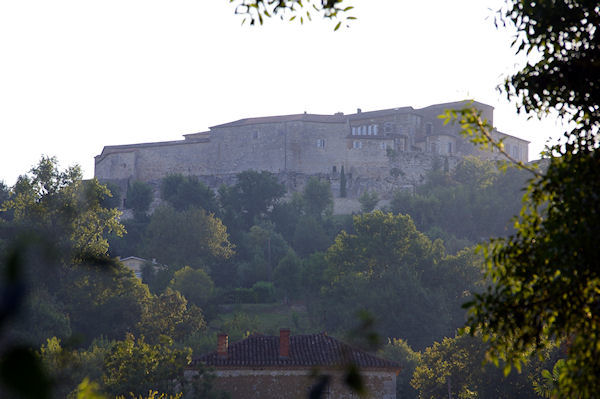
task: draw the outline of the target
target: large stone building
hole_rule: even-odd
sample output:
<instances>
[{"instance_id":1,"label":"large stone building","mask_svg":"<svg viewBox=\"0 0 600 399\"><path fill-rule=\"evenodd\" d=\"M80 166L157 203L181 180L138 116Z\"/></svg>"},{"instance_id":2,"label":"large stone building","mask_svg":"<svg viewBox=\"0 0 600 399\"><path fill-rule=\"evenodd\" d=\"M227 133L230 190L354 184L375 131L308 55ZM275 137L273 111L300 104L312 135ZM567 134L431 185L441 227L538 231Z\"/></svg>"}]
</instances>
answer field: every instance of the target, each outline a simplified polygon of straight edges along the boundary
<instances>
[{"instance_id":1,"label":"large stone building","mask_svg":"<svg viewBox=\"0 0 600 399\"><path fill-rule=\"evenodd\" d=\"M237 173L250 169L269 171L279 175L291 191L302 186L308 177L316 175L330 180L334 194L339 193L339 174L343 165L346 174L348 195L355 198L366 190L375 190L384 198L398 188L414 187L422 182L427 171L441 164L454 165L464 156L473 155L490 158L500 157L500 153L482 152L460 136L458 126L450 124L446 125L437 117L447 108L462 108L464 101L434 105L418 109L406 107L367 112L358 111L352 114L337 113L333 115L301 114L243 119L211 127L209 131L184 135L184 140L125 145L106 146L100 155L95 157L95 176L102 181L112 181L126 188L128 183L136 179L156 185L165 175L177 173L197 176L214 188L221 183L232 183ZM494 130L493 136L504 139L505 148L515 159L528 161L528 142ZM493 125L493 106L475 102L474 106L481 110L483 116Z\"/></svg>"},{"instance_id":2,"label":"large stone building","mask_svg":"<svg viewBox=\"0 0 600 399\"><path fill-rule=\"evenodd\" d=\"M218 338L217 351L195 358L186 373L191 379L200 364L213 368L216 376L215 388L228 392L232 399L281 399L305 399L315 385L321 383L325 398L335 399L358 398L343 381L344 369L351 365L358 367L365 384L369 398L388 399L396 399L396 376L401 370L400 365L394 362L379 358L342 342L323 333L317 334L290 336L290 330L282 329L279 336L252 335L244 340L229 345L227 335L221 334Z\"/></svg>"}]
</instances>

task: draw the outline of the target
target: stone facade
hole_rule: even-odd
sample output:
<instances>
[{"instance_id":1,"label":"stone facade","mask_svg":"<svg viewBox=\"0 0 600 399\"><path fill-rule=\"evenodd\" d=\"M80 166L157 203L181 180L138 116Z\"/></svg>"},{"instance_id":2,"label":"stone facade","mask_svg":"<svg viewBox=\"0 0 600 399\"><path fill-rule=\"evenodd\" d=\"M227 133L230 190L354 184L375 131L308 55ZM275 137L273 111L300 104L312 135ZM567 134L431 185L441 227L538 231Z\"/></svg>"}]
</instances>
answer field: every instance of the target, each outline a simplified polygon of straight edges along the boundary
<instances>
[{"instance_id":1,"label":"stone facade","mask_svg":"<svg viewBox=\"0 0 600 399\"><path fill-rule=\"evenodd\" d=\"M194 175L213 187L234 182L236 174L249 169L270 171L278 175L291 191L299 190L311 175L329 179L335 194L339 194L339 173L343 165L347 176L348 197L356 198L366 190L375 190L385 199L397 188L413 187L423 182L425 174L435 166L445 163L451 168L464 156L475 155L494 159L501 154L479 151L459 135L459 126L445 125L436 117L448 108L460 108L465 103L457 102L434 105L419 109L407 107L345 115L341 113L330 115L302 114L244 119L211 127L209 131L185 135L184 140L105 147L100 155L95 157L95 176L102 181L112 181L121 185L124 193L129 181L138 180L157 185L162 178L169 174ZM527 162L529 142L494 130L495 137L503 138L507 151L517 159ZM485 118L493 125L493 106L475 102Z\"/></svg>"},{"instance_id":2,"label":"stone facade","mask_svg":"<svg viewBox=\"0 0 600 399\"><path fill-rule=\"evenodd\" d=\"M216 377L213 387L218 390L228 392L232 399L268 399L272 398L299 399L308 399L310 390L319 381L314 372L319 372L330 377L330 383L325 389L323 398L332 399L355 399L360 397L346 386L343 380L344 374L338 369L307 369L279 370L268 369L242 370L217 370L213 373ZM366 398L389 399L396 399L396 374L384 371L362 371L361 374L369 393ZM193 371L187 371L189 376L193 375Z\"/></svg>"}]
</instances>

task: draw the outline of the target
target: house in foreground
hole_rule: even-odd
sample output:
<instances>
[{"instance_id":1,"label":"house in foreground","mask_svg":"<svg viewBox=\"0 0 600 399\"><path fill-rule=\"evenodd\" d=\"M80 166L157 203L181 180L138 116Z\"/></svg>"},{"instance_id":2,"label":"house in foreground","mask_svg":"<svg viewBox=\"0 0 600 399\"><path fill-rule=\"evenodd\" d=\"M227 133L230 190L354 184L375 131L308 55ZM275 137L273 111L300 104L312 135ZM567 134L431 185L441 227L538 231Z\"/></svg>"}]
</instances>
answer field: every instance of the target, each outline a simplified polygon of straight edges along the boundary
<instances>
[{"instance_id":1,"label":"house in foreground","mask_svg":"<svg viewBox=\"0 0 600 399\"><path fill-rule=\"evenodd\" d=\"M353 347L323 333L291 336L289 329L282 329L279 336L252 335L241 341L229 344L227 335L221 333L218 337L217 351L195 358L187 372L189 376L193 376L194 368L202 364L215 370L215 388L229 393L232 399L249 399L253 398L270 399L280 398L295 399L306 399L314 386L324 380L318 376L330 376L330 382L325 386L323 398L347 399L359 397L343 383L344 367L352 364L358 367L371 398L391 399L396 398L396 377L400 370L399 364L379 358L371 354Z\"/></svg>"}]
</instances>

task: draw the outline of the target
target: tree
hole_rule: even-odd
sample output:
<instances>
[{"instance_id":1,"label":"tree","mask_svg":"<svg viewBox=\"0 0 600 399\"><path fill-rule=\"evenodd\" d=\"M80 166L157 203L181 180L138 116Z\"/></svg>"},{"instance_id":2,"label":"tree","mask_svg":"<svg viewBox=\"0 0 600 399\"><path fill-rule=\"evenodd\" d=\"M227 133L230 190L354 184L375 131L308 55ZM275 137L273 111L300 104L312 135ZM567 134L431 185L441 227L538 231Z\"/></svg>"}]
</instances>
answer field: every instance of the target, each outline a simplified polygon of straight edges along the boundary
<instances>
[{"instance_id":1,"label":"tree","mask_svg":"<svg viewBox=\"0 0 600 399\"><path fill-rule=\"evenodd\" d=\"M302 199L300 193L293 193L291 200L284 202L280 202L274 205L270 217L271 220L275 225L276 230L289 242L293 242L294 233L299 219L302 215Z\"/></svg>"},{"instance_id":2,"label":"tree","mask_svg":"<svg viewBox=\"0 0 600 399\"><path fill-rule=\"evenodd\" d=\"M505 81L504 89L509 99L516 99L518 110L542 115L556 113L571 126L560 143L545 151L550 163L544 173L523 165L534 175L524 199L525 203L519 219L515 224L516 233L507 239L494 240L485 248L487 272L494 284L469 304L471 313L468 325L490 336L490 357L507 359L506 372L513 366L519 368L532 351L540 351L549 346L556 337L570 340L570 345L565 365L561 370L556 394L562 397L592 398L600 396L597 378L600 372L600 299L598 292L600 274L595 237L600 219L600 153L599 145L600 117L600 79L598 33L600 22L600 8L595 0L573 2L568 0L531 2L520 0L510 0L500 14L500 20L515 25L519 33L514 44L518 53L536 53L536 58ZM502 142L491 142L490 127L475 110L461 110L447 115L458 120L474 140L504 151Z\"/></svg>"},{"instance_id":3,"label":"tree","mask_svg":"<svg viewBox=\"0 0 600 399\"><path fill-rule=\"evenodd\" d=\"M440 241L432 242L423 234L418 231L409 216L387 214L380 211L354 216L354 235L343 231L337 236L334 243L327 251L325 277L327 281L322 290L322 304L315 310L326 327L335 331L348 329L358 310L363 309L376 316L377 326L380 332L386 336L394 336L406 339L414 348L424 348L432 341L451 333L462 324L463 319L456 321L455 315L461 309L452 309L452 304L458 308L457 302L462 293L471 289L470 278L461 282L462 277L456 277L457 282L447 289L443 289L447 281L436 278L441 275L451 276L452 261L445 261L443 246ZM478 274L477 269L471 268L472 273Z\"/></svg>"},{"instance_id":4,"label":"tree","mask_svg":"<svg viewBox=\"0 0 600 399\"><path fill-rule=\"evenodd\" d=\"M361 205L361 212L366 213L371 212L375 207L379 201L379 197L376 191L368 192L370 191L366 191L359 197L359 201Z\"/></svg>"},{"instance_id":5,"label":"tree","mask_svg":"<svg viewBox=\"0 0 600 399\"><path fill-rule=\"evenodd\" d=\"M5 201L0 211L7 211L13 213L12 227L21 231L36 231L40 236L45 237L57 244L63 252L63 258L72 261L80 260L85 256L105 256L109 247L105 235L112 233L122 235L124 231L123 226L118 221L119 212L115 209L104 208L101 203L110 193L105 186L100 185L95 178L83 183L80 169L77 165L60 172L56 158L42 157L39 163L31 169L29 174L20 176L14 186L9 200ZM15 235L14 229L10 235Z\"/></svg>"},{"instance_id":6,"label":"tree","mask_svg":"<svg viewBox=\"0 0 600 399\"><path fill-rule=\"evenodd\" d=\"M210 213L216 213L218 210L218 206L215 193L195 176L184 176L180 174L173 174L163 178L160 188L161 198L171 204L176 210L181 211L185 210L191 206L203 209Z\"/></svg>"},{"instance_id":7,"label":"tree","mask_svg":"<svg viewBox=\"0 0 600 399\"><path fill-rule=\"evenodd\" d=\"M119 212L115 209L107 209L103 204L110 192L95 179L83 182L78 166L60 170L55 158L44 157L27 175L22 175L11 189L9 199L2 204L2 212L11 213L9 218L2 218L0 237L6 238L7 246L0 249L3 297L11 299L2 306L0 322L3 343L0 355L0 378L3 384L1 396L6 396L4 387L14 388L18 397L50 398L49 380L31 346L37 347L53 333L80 345L88 344L97 334L112 338L122 338L126 332L133 330L142 310L147 291L128 269L107 257L108 244L106 238L108 233L123 234L123 226L118 222Z\"/></svg>"},{"instance_id":8,"label":"tree","mask_svg":"<svg viewBox=\"0 0 600 399\"><path fill-rule=\"evenodd\" d=\"M492 365L483 366L487 344L478 336L463 335L452 338L447 337L427 348L421 353L420 362L414 372L411 384L418 391L420 399L457 398L488 398L509 399L513 398L534 399L538 398L528 379L529 371L509 376L504 376L501 371Z\"/></svg>"},{"instance_id":9,"label":"tree","mask_svg":"<svg viewBox=\"0 0 600 399\"><path fill-rule=\"evenodd\" d=\"M342 164L341 168L340 177L340 197L344 199L347 195L347 179L345 173L344 167Z\"/></svg>"},{"instance_id":10,"label":"tree","mask_svg":"<svg viewBox=\"0 0 600 399\"><path fill-rule=\"evenodd\" d=\"M468 240L468 246L478 242L484 238L505 236L513 231L511 219L519 210L522 205L520 199L523 193L523 188L529 177L529 173L511 166L475 157L466 157L449 173L434 171L428 173L424 184L416 189L416 194L400 191L395 194L390 204L393 212L411 215L418 227L432 237L443 237L446 243L453 237L463 241ZM438 234L435 230L442 230Z\"/></svg>"},{"instance_id":11,"label":"tree","mask_svg":"<svg viewBox=\"0 0 600 399\"><path fill-rule=\"evenodd\" d=\"M4 202L9 199L9 195L10 191L8 186L2 181L0 181L0 208Z\"/></svg>"},{"instance_id":12,"label":"tree","mask_svg":"<svg viewBox=\"0 0 600 399\"><path fill-rule=\"evenodd\" d=\"M317 251L323 251L331 244L331 240L324 230L322 225L316 218L309 216L302 216L297 223L293 238L293 246L295 251L301 256L305 257Z\"/></svg>"},{"instance_id":13,"label":"tree","mask_svg":"<svg viewBox=\"0 0 600 399\"><path fill-rule=\"evenodd\" d=\"M142 219L146 216L153 199L153 192L152 188L149 184L139 181L135 181L128 186L126 203L128 208L133 209L135 218L138 219Z\"/></svg>"},{"instance_id":14,"label":"tree","mask_svg":"<svg viewBox=\"0 0 600 399\"><path fill-rule=\"evenodd\" d=\"M195 270L188 266L185 267L175 272L172 280L169 285L171 288L183 294L188 301L200 307L204 307L213 296L214 284L209 275L202 269Z\"/></svg>"},{"instance_id":15,"label":"tree","mask_svg":"<svg viewBox=\"0 0 600 399\"><path fill-rule=\"evenodd\" d=\"M238 0L234 2L236 7L236 14L241 14L244 16L243 23L247 21L252 25L258 23L262 25L265 18L269 18L278 15L282 19L290 14L289 21L295 20L298 15L298 19L302 24L305 19L310 22L311 16L311 12L315 12L325 18L335 20L340 19L333 30L338 30L342 23L342 18L347 22L356 18L346 14L354 7L350 6L343 6L344 0L315 1L311 0L300 2L292 0Z\"/></svg>"},{"instance_id":16,"label":"tree","mask_svg":"<svg viewBox=\"0 0 600 399\"><path fill-rule=\"evenodd\" d=\"M152 345L145 342L144 338L136 338L132 335L128 335L125 340L116 343L105 360L105 371L103 382L106 391L111 395L128 395L132 392L135 396L144 394L154 389L173 394L179 389L184 382L183 373L184 369L191 361L191 352L190 348L178 349L172 346L172 342L165 342Z\"/></svg>"},{"instance_id":17,"label":"tree","mask_svg":"<svg viewBox=\"0 0 600 399\"><path fill-rule=\"evenodd\" d=\"M108 190L109 190L110 194L108 195L102 200L101 205L106 208L120 208L122 205L121 191L120 186L112 182L106 182L105 185Z\"/></svg>"},{"instance_id":18,"label":"tree","mask_svg":"<svg viewBox=\"0 0 600 399\"><path fill-rule=\"evenodd\" d=\"M401 339L392 338L377 352L379 356L395 361L402 365L402 371L397 377L396 397L406 399L418 399L418 393L410 384L414 371L422 362L421 357L421 353L412 349L407 342Z\"/></svg>"},{"instance_id":19,"label":"tree","mask_svg":"<svg viewBox=\"0 0 600 399\"><path fill-rule=\"evenodd\" d=\"M237 174L237 183L231 187L222 186L219 190L219 198L224 215L224 220L228 226L240 226L241 229L246 230L257 222L255 219L265 215L277 202L285 193L285 187L278 181L276 176L272 173L267 171L257 171L249 170Z\"/></svg>"},{"instance_id":20,"label":"tree","mask_svg":"<svg viewBox=\"0 0 600 399\"><path fill-rule=\"evenodd\" d=\"M147 339L151 343L159 343L165 336L179 342L186 337L199 331L205 328L206 324L201 310L196 306L192 304L188 305L188 301L180 293L168 288L160 296L153 296L148 302L147 306L137 327L138 332Z\"/></svg>"},{"instance_id":21,"label":"tree","mask_svg":"<svg viewBox=\"0 0 600 399\"><path fill-rule=\"evenodd\" d=\"M333 211L333 196L331 190L331 184L327 181L322 181L315 177L311 177L306 184L302 193L303 207L306 214L320 221L323 216L330 215Z\"/></svg>"},{"instance_id":22,"label":"tree","mask_svg":"<svg viewBox=\"0 0 600 399\"><path fill-rule=\"evenodd\" d=\"M169 206L160 206L152 215L143 240L143 252L147 258L155 258L161 263L174 267L186 265L196 268L208 266L213 262L228 258L233 255L233 247L228 240L227 229L220 220L200 209L191 208L183 212L179 212Z\"/></svg>"},{"instance_id":23,"label":"tree","mask_svg":"<svg viewBox=\"0 0 600 399\"><path fill-rule=\"evenodd\" d=\"M249 287L256 282L261 280L272 281L272 272L279 262L288 252L289 246L280 234L274 231L272 225L265 222L262 226L255 225L251 227L249 232L243 234L237 259L247 261L238 268L241 279L240 281L245 286Z\"/></svg>"},{"instance_id":24,"label":"tree","mask_svg":"<svg viewBox=\"0 0 600 399\"><path fill-rule=\"evenodd\" d=\"M284 300L295 299L299 293L301 281L302 265L301 261L291 249L284 258L283 257L275 269L273 278L276 286L283 294Z\"/></svg>"}]
</instances>

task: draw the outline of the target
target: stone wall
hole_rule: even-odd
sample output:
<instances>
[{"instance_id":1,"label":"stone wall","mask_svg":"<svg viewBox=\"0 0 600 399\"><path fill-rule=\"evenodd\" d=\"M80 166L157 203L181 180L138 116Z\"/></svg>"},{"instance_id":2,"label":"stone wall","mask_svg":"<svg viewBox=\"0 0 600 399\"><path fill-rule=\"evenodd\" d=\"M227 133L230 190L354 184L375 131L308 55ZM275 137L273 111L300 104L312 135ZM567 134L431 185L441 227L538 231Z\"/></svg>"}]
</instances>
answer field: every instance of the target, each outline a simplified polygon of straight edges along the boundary
<instances>
[{"instance_id":1,"label":"stone wall","mask_svg":"<svg viewBox=\"0 0 600 399\"><path fill-rule=\"evenodd\" d=\"M214 388L230 393L232 399L306 399L311 388L318 380L313 376L315 370L308 369L274 370L267 369L257 370L217 370L213 373L217 376L214 382ZM396 399L396 374L392 371L361 371L361 375L365 378L365 384L369 393L368 398L387 399ZM358 396L349 390L343 382L343 374L337 370L320 371L331 376L333 380L328 389L329 394L328 398L344 399L357 398ZM190 378L195 374L191 369L186 375Z\"/></svg>"},{"instance_id":2,"label":"stone wall","mask_svg":"<svg viewBox=\"0 0 600 399\"><path fill-rule=\"evenodd\" d=\"M295 115L279 117L255 118L212 127L210 131L185 136L185 140L106 147L96 159L95 174L99 180L117 182L125 193L129 182L138 180L150 183L157 189L161 179L169 174L195 175L214 189L223 183L233 184L237 173L247 170L269 171L278 175L289 191L296 191L302 188L310 176L318 176L331 181L334 196L339 196L339 173L343 165L348 179L347 190L349 198L357 198L366 190L377 191L382 199L389 198L394 190L412 188L422 183L428 171L446 164L452 169L464 155L475 155L490 159L500 158L499 152L482 152L460 136L458 125L444 125L438 117L445 107L461 107L461 102L431 106L418 110L409 107L360 113L344 116ZM503 139L508 153L519 160L527 161L527 141L495 131L494 136ZM493 122L493 107L476 102L485 118Z\"/></svg>"}]
</instances>

